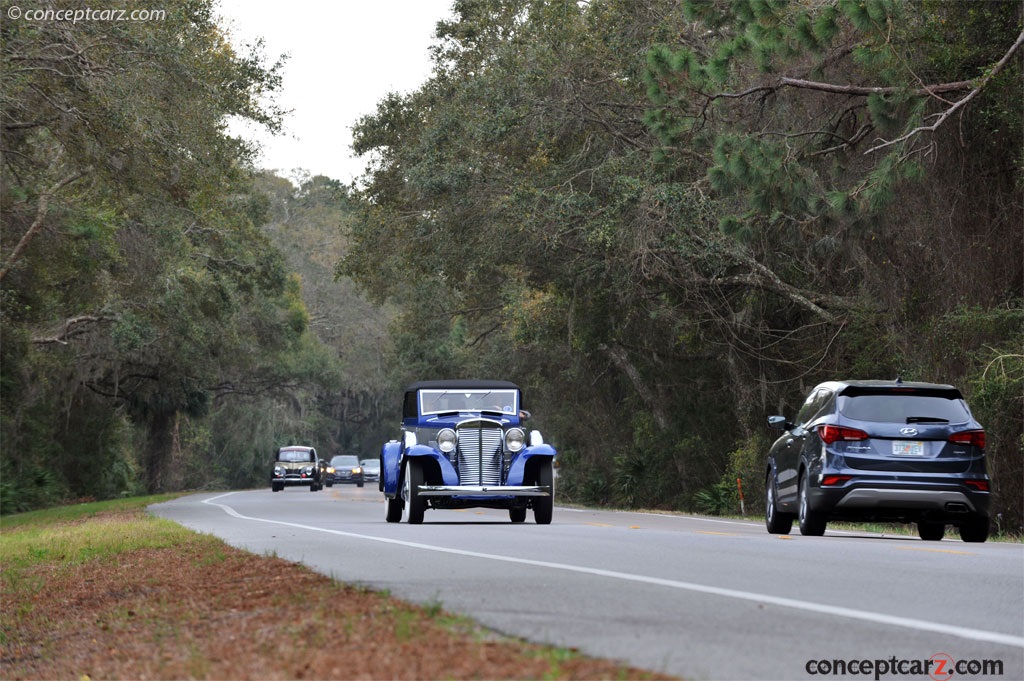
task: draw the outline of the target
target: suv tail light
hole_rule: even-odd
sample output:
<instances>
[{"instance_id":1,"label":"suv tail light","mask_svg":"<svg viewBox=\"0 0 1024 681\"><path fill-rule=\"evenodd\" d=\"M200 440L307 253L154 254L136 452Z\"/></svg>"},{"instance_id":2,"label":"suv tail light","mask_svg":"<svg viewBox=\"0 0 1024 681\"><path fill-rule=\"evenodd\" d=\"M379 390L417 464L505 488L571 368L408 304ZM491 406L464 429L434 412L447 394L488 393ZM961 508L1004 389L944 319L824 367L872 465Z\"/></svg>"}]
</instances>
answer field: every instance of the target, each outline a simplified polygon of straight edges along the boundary
<instances>
[{"instance_id":1,"label":"suv tail light","mask_svg":"<svg viewBox=\"0 0 1024 681\"><path fill-rule=\"evenodd\" d=\"M969 487L977 491L984 492L989 492L989 481L981 479L972 479L970 480L965 480L965 484Z\"/></svg>"},{"instance_id":2,"label":"suv tail light","mask_svg":"<svg viewBox=\"0 0 1024 681\"><path fill-rule=\"evenodd\" d=\"M846 475L826 475L822 477L821 486L835 486L844 484L851 479L852 476Z\"/></svg>"},{"instance_id":3,"label":"suv tail light","mask_svg":"<svg viewBox=\"0 0 1024 681\"><path fill-rule=\"evenodd\" d=\"M986 441L985 430L971 430L969 431L963 431L955 433L949 436L948 441L959 444L963 444L984 449Z\"/></svg>"},{"instance_id":4,"label":"suv tail light","mask_svg":"<svg viewBox=\"0 0 1024 681\"><path fill-rule=\"evenodd\" d=\"M833 425L822 425L817 428L818 435L825 444L831 444L839 440L848 441L855 441L868 439L869 435L862 430Z\"/></svg>"}]
</instances>

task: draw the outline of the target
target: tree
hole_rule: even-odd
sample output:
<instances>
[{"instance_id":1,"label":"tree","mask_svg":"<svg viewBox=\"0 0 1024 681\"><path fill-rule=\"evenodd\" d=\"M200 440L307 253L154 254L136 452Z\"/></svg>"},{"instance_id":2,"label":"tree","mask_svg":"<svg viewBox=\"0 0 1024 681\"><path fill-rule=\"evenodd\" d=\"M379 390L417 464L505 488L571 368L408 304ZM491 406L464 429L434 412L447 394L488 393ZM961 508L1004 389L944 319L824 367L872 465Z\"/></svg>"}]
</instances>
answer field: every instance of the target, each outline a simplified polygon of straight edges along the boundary
<instances>
[{"instance_id":1,"label":"tree","mask_svg":"<svg viewBox=\"0 0 1024 681\"><path fill-rule=\"evenodd\" d=\"M277 131L281 113L269 98L280 85L280 62L267 66L257 43L247 55L236 54L213 19L211 1L195 0L178 5L159 22L3 22L4 86L0 93L3 132L2 267L5 379L3 398L5 459L20 487L38 470L67 471L87 460L100 470L114 460L132 466L137 450L144 488L156 491L177 485L181 418L200 417L222 396L287 390L297 379L278 370L278 359L300 343L308 320L301 301L289 286L280 256L256 227L263 218L249 183L254 148L226 133L225 118L239 116ZM95 445L80 441L76 424L88 420L87 413L122 435ZM135 424L145 435L139 443L117 424ZM75 492L67 478L54 486L56 496Z\"/></svg>"},{"instance_id":2,"label":"tree","mask_svg":"<svg viewBox=\"0 0 1024 681\"><path fill-rule=\"evenodd\" d=\"M718 213L720 231L744 247L752 262L775 277L750 311L760 328L781 329L786 340L785 353L773 352L772 334L745 334L748 360L738 368L748 379L765 378L766 360L811 356L798 378L834 375L902 376L970 386L984 362L982 348L1003 346L1011 333L987 321L1007 314L1019 324L1024 275L1018 262L1003 258L996 243L1021 243L1024 212L1021 191L1022 106L1020 93L1022 18L1020 3L889 2L885 0L839 1L814 4L747 0L725 3L685 2L686 14L697 30L649 51L646 79L652 105L645 119L660 141L657 158L670 166L687 166L695 153L708 157L706 179ZM989 446L993 460L1013 461L1014 476L1024 467L1017 434L1008 433ZM998 499L997 507L1020 520L1018 491ZM769 377L804 391L788 370Z\"/></svg>"},{"instance_id":3,"label":"tree","mask_svg":"<svg viewBox=\"0 0 1024 681\"><path fill-rule=\"evenodd\" d=\"M394 312L389 308L374 305L356 290L356 285L346 276L335 276L335 265L348 251L348 227L357 208L349 188L326 176L300 177L298 188L282 178L264 175L257 184L270 196L269 215L264 231L284 255L288 269L298 275L302 283L301 296L310 316L309 330L331 357L331 380L319 381L307 397L306 417L322 424L312 441L325 452L357 453L361 458L374 458L381 443L394 436L394 421L398 416L397 388L388 362L391 340L387 326Z\"/></svg>"},{"instance_id":4,"label":"tree","mask_svg":"<svg viewBox=\"0 0 1024 681\"><path fill-rule=\"evenodd\" d=\"M974 8L942 2L897 3L886 0L845 0L809 7L781 0L744 1L729 3L686 2L688 16L707 25L713 36L702 52L689 46L658 46L649 53L647 80L653 104L647 120L662 142L664 155L680 144L712 140L714 161L707 174L713 186L724 195L748 194L746 213L724 217L721 229L729 234L762 227L835 221L849 214L870 218L892 201L899 181L920 176L925 158L938 156L935 132L954 115L964 116L972 100L990 98L1007 134L1019 134L1020 114L1012 107L1019 94L1011 89L1020 66L1013 59L1024 43L1019 6L1014 3L978 3ZM955 26L966 26L987 39L967 46L961 63L949 60L950 44L963 44Z\"/></svg>"},{"instance_id":5,"label":"tree","mask_svg":"<svg viewBox=\"0 0 1024 681\"><path fill-rule=\"evenodd\" d=\"M673 31L675 3L605 3L461 2L456 20L439 26L436 77L413 95L388 97L356 127L356 150L379 158L362 196L364 204L343 269L378 297L401 307L397 362L424 377L432 375L501 375L521 381L537 408L562 432L562 451L581 453L563 480L571 484L576 474L603 471L617 480L601 490L599 500L643 497L637 486L665 483L658 493L664 501L695 493L695 481L724 465L725 428L674 445L691 420L668 415L690 414L711 426L729 417L728 394L714 380L723 369L700 342L699 324L687 324L680 301L654 271L666 271L664 251L676 236L680 218L706 222L702 195L648 163L655 140L644 126L643 50ZM583 393L597 398L587 401L588 418L582 419L570 409ZM657 473L660 464L694 473L666 479ZM642 476L628 468L647 453ZM627 453L613 461L608 452Z\"/></svg>"},{"instance_id":6,"label":"tree","mask_svg":"<svg viewBox=\"0 0 1024 681\"><path fill-rule=\"evenodd\" d=\"M355 150L374 155L342 271L399 308L396 359L420 374L500 374L520 381L539 402L566 458L562 489L589 500L691 506L698 492L739 471L760 475L753 453L764 447L763 415L806 393L807 384L830 376L906 377L969 384L975 360L943 330L966 300L1019 320L1020 267L986 248L987 240L1020 243L1020 182L1019 5L1008 3L771 2L546 2L484 0L456 3L454 20L438 24L434 77L415 93L389 96L356 126ZM967 339L970 350L1008 340L1002 325L985 325Z\"/></svg>"}]
</instances>

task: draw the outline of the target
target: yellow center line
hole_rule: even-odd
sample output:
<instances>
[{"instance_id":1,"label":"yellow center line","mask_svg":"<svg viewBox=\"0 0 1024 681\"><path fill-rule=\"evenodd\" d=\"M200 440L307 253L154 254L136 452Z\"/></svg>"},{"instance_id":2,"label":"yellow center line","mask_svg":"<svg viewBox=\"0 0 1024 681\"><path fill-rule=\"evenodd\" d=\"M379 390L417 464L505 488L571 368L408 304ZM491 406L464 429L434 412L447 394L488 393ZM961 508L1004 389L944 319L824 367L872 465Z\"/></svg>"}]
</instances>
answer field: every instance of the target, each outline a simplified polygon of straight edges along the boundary
<instances>
[{"instance_id":1,"label":"yellow center line","mask_svg":"<svg viewBox=\"0 0 1024 681\"><path fill-rule=\"evenodd\" d=\"M697 533L702 534L724 536L740 536L739 533L724 532L706 531L702 531L698 530Z\"/></svg>"},{"instance_id":2,"label":"yellow center line","mask_svg":"<svg viewBox=\"0 0 1024 681\"><path fill-rule=\"evenodd\" d=\"M592 522L588 522L584 524L586 524L591 526L600 527L613 527L613 525L601 523Z\"/></svg>"},{"instance_id":3,"label":"yellow center line","mask_svg":"<svg viewBox=\"0 0 1024 681\"><path fill-rule=\"evenodd\" d=\"M951 554L958 555L977 555L972 552L968 552L948 549L940 549L917 547L896 547L897 550L930 552Z\"/></svg>"}]
</instances>

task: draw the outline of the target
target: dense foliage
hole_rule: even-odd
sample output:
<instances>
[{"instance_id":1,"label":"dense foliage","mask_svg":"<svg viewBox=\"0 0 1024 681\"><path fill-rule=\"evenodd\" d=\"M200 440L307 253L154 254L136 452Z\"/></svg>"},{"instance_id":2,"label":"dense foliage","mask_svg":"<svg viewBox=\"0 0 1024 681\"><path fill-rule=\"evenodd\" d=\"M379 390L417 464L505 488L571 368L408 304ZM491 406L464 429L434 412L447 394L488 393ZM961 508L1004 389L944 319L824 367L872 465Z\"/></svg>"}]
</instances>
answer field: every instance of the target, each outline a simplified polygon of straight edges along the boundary
<instances>
[{"instance_id":1,"label":"dense foliage","mask_svg":"<svg viewBox=\"0 0 1024 681\"><path fill-rule=\"evenodd\" d=\"M2 362L2 510L9 512L81 497L106 498L143 489L154 491L244 481L252 448L261 444L262 478L272 442L257 437L271 426L263 413L272 402L291 395L294 387L323 381L318 352L307 331L308 316L296 281L288 277L282 257L258 228L266 219L248 169L254 150L225 132L228 117L247 119L275 131L281 116L268 97L280 86L279 64L266 65L257 44L249 54L235 54L214 20L211 1L180 2L159 21L3 21L2 152ZM196 445L228 409L244 439L210 438Z\"/></svg>"},{"instance_id":2,"label":"dense foliage","mask_svg":"<svg viewBox=\"0 0 1024 681\"><path fill-rule=\"evenodd\" d=\"M226 119L237 116L276 130L279 65L231 49L213 20L209 0L189 0L159 22L3 23L1 304L2 324L0 511L9 512L76 497L107 498L132 491L263 484L271 448L296 441L370 457L393 430L401 385L409 380L477 376L520 381L538 426L560 451L560 495L591 503L728 512L738 509L736 480L742 479L748 513L760 508L770 412L790 415L809 387L826 378L904 378L957 384L987 428L999 529L1020 531L1024 509L1024 164L1021 6L1019 2L707 0L456 0L452 19L438 24L432 77L415 92L389 95L355 126L355 149L372 163L357 189L320 176L290 181L251 170L254 149L227 133Z\"/></svg>"},{"instance_id":3,"label":"dense foliage","mask_svg":"<svg viewBox=\"0 0 1024 681\"><path fill-rule=\"evenodd\" d=\"M735 509L736 478L744 480L748 508L759 506L768 436L764 415L792 410L811 385L826 378L902 378L955 383L964 389L988 430L1000 522L1017 529L1021 521L1024 312L1022 308L1021 7L1019 3L731 0L685 2L460 0L453 19L438 26L434 76L416 92L388 97L356 126L356 150L374 158L350 252L340 267L380 300L396 304L394 368L406 378L463 375L503 376L526 384L534 409L562 452L562 491L587 502L682 508Z\"/></svg>"}]
</instances>

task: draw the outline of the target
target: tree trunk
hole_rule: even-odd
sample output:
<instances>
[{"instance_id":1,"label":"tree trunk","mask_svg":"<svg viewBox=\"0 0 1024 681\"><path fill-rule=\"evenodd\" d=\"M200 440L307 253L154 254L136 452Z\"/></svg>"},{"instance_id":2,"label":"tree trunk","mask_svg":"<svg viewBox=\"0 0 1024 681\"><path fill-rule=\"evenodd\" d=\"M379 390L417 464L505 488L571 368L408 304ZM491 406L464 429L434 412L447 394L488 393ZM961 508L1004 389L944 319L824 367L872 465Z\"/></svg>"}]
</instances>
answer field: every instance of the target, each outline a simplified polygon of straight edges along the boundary
<instances>
[{"instance_id":1,"label":"tree trunk","mask_svg":"<svg viewBox=\"0 0 1024 681\"><path fill-rule=\"evenodd\" d=\"M167 491L169 467L173 444L174 416L172 412L160 411L153 415L148 422L148 435L145 453L144 470L145 477L144 481L147 492L151 494Z\"/></svg>"},{"instance_id":2,"label":"tree trunk","mask_svg":"<svg viewBox=\"0 0 1024 681\"><path fill-rule=\"evenodd\" d=\"M638 370L630 361L624 348L615 344L614 346L601 346L601 350L610 358L615 366L627 376L645 405L650 411L658 426L663 430L668 430L670 422L663 408L663 403L651 388L645 384Z\"/></svg>"}]
</instances>

